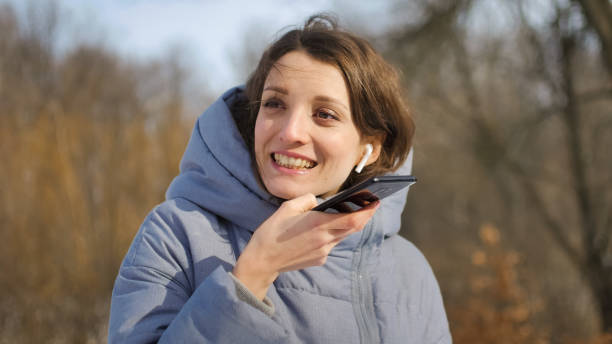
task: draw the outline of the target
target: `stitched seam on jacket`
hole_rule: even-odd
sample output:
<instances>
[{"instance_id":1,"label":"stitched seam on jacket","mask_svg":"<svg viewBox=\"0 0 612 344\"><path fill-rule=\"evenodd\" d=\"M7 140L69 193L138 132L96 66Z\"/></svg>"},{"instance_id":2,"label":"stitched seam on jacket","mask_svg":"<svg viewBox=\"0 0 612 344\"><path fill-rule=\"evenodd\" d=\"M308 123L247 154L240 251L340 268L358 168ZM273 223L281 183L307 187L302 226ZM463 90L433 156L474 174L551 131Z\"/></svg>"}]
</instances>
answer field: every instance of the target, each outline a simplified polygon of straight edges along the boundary
<instances>
[{"instance_id":1,"label":"stitched seam on jacket","mask_svg":"<svg viewBox=\"0 0 612 344\"><path fill-rule=\"evenodd\" d=\"M226 230L228 234L228 238L233 252L234 259L234 263L236 263L240 255L239 250L238 240L236 230L237 232L237 228L235 228L234 224L226 220L227 226L230 227Z\"/></svg>"},{"instance_id":2,"label":"stitched seam on jacket","mask_svg":"<svg viewBox=\"0 0 612 344\"><path fill-rule=\"evenodd\" d=\"M397 302L387 301L378 301L374 303L375 306L379 306L390 305L397 306ZM416 311L412 313L420 319L430 319L422 313L419 309L416 310ZM410 310L414 310L415 308L420 308L417 306L408 306L407 309Z\"/></svg>"},{"instance_id":3,"label":"stitched seam on jacket","mask_svg":"<svg viewBox=\"0 0 612 344\"><path fill-rule=\"evenodd\" d=\"M192 294L192 291L184 285L179 281L169 274L156 268L148 266L142 265L128 265L130 266L125 266L121 269L135 269L133 270L147 269L151 270L156 273L165 278L170 282L176 285L182 289L186 294L188 296Z\"/></svg>"},{"instance_id":4,"label":"stitched seam on jacket","mask_svg":"<svg viewBox=\"0 0 612 344\"><path fill-rule=\"evenodd\" d=\"M179 281L173 276L165 272L154 267L135 263L145 239L145 234L149 233L153 230L147 227L142 227L141 231L138 232L136 240L133 244L133 252L130 258L126 260L124 268L136 268L140 267L153 270L180 287L189 295L191 295L195 289L195 286L186 286ZM162 230L167 231L176 237L174 231L164 216L157 211L160 206L156 206L151 213L143 220L143 225L148 222L157 225ZM175 272L185 272L180 264L176 262L181 268ZM171 258L175 258L173 254Z\"/></svg>"},{"instance_id":5,"label":"stitched seam on jacket","mask_svg":"<svg viewBox=\"0 0 612 344\"><path fill-rule=\"evenodd\" d=\"M359 332L360 342L364 344L367 343L376 342L380 335L377 324L377 319L374 313L371 285L371 280L367 271L362 271L367 263L368 259L368 243L373 239L375 228L375 223L369 222L362 232L362 236L359 242L358 247L354 252L352 263L352 276L351 281L352 289L351 294L355 318ZM373 315L373 318L368 315Z\"/></svg>"},{"instance_id":6,"label":"stitched seam on jacket","mask_svg":"<svg viewBox=\"0 0 612 344\"><path fill-rule=\"evenodd\" d=\"M349 297L345 299L329 295L323 294L306 289L293 287L279 286L275 286L276 291L283 290L289 290L302 292L317 296L318 296L335 299L341 301L349 302L349 303L353 301L351 299L349 295Z\"/></svg>"},{"instance_id":7,"label":"stitched seam on jacket","mask_svg":"<svg viewBox=\"0 0 612 344\"><path fill-rule=\"evenodd\" d=\"M448 331L446 330L445 329L435 342L437 344L443 343L444 338L445 340L448 334L450 338L450 335ZM451 338L451 343L452 341L452 336Z\"/></svg>"}]
</instances>

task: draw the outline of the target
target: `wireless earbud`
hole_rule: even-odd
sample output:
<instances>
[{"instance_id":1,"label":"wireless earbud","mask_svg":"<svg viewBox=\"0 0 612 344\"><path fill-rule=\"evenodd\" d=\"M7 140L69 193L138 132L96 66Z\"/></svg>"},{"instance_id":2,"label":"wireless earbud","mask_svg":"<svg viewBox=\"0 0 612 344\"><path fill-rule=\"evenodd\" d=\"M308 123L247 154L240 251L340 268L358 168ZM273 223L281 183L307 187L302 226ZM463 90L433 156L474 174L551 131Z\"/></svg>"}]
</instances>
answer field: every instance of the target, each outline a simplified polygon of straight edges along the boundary
<instances>
[{"instance_id":1,"label":"wireless earbud","mask_svg":"<svg viewBox=\"0 0 612 344\"><path fill-rule=\"evenodd\" d=\"M365 147L366 148L366 152L361 160L355 169L356 174L357 173L360 173L365 165L367 161L371 155L373 151L373 147L372 145L368 143Z\"/></svg>"}]
</instances>

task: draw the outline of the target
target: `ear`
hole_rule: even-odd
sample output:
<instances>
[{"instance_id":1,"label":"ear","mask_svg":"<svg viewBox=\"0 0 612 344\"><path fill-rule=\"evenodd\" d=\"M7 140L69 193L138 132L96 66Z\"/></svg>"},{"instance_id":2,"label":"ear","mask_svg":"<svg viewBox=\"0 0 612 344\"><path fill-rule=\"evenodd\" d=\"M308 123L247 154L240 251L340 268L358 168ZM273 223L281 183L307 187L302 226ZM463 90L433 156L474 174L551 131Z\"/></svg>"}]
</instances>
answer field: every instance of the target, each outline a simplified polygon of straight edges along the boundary
<instances>
[{"instance_id":1,"label":"ear","mask_svg":"<svg viewBox=\"0 0 612 344\"><path fill-rule=\"evenodd\" d=\"M373 146L373 150L372 153L366 163L366 166L372 164L377 161L381 151L382 147L382 141L380 140L376 140L372 142L368 142Z\"/></svg>"},{"instance_id":2,"label":"ear","mask_svg":"<svg viewBox=\"0 0 612 344\"><path fill-rule=\"evenodd\" d=\"M359 163L366 153L366 144L371 144L373 149L370 155L365 164L367 166L377 161L381 151L382 147L382 139L378 138L369 138L366 140L364 140L361 146L362 151L359 157L359 160L354 164L356 165Z\"/></svg>"}]
</instances>

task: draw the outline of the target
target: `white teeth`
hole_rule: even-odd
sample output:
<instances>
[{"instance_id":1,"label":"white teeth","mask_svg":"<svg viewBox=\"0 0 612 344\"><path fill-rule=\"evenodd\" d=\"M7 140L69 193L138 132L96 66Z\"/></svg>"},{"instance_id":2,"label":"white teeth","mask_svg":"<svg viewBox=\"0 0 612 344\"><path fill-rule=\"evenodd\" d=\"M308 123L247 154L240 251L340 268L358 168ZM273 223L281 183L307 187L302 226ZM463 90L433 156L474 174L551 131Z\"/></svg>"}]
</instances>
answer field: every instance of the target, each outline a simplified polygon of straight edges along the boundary
<instances>
[{"instance_id":1,"label":"white teeth","mask_svg":"<svg viewBox=\"0 0 612 344\"><path fill-rule=\"evenodd\" d=\"M298 169L312 168L314 165L314 163L310 161L298 158L290 157L280 154L274 153L273 157L277 164L287 168Z\"/></svg>"}]
</instances>

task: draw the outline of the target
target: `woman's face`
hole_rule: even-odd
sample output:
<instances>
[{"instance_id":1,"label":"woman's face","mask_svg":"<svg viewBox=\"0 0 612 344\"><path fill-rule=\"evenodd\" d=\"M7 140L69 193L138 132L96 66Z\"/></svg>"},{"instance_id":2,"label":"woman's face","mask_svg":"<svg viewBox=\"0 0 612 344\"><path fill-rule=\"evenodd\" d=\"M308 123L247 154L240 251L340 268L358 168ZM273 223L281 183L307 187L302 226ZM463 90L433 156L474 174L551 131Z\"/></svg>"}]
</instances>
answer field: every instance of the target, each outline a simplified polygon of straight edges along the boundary
<instances>
[{"instance_id":1,"label":"woman's face","mask_svg":"<svg viewBox=\"0 0 612 344\"><path fill-rule=\"evenodd\" d=\"M258 170L264 185L271 194L282 199L292 199L307 193L325 197L336 193L365 152L365 142L361 142L360 135L352 119L348 90L340 70L335 66L314 59L304 52L294 51L282 56L270 71L264 85L261 102L255 126L255 153Z\"/></svg>"}]
</instances>

